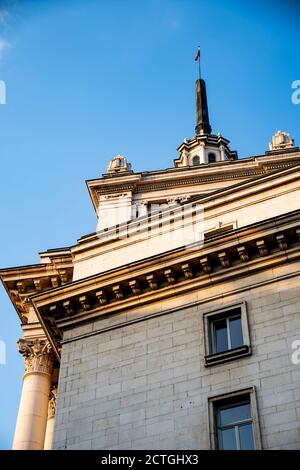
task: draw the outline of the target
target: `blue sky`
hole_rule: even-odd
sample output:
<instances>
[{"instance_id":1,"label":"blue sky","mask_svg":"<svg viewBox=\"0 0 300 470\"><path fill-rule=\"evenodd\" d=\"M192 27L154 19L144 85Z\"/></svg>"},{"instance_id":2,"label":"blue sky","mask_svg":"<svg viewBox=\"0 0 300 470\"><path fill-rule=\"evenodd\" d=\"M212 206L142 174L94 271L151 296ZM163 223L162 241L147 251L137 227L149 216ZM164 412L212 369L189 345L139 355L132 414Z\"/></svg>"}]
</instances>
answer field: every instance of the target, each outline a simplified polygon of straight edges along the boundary
<instances>
[{"instance_id":1,"label":"blue sky","mask_svg":"<svg viewBox=\"0 0 300 470\"><path fill-rule=\"evenodd\" d=\"M214 0L110 0L10 1L0 0L0 79L5 81L7 89L7 104L0 106L0 142L1 168L0 172L1 268L39 262L37 252L52 248L74 244L79 237L96 229L95 214L84 183L86 179L98 177L104 172L109 159L119 152L126 155L136 171L170 167L183 138L193 136L195 123L194 86L197 70L194 58L198 43L201 47L202 76L206 79L211 123L215 133L221 132L242 157L264 153L273 134L279 129L288 131L300 145L300 107L291 103L291 83L300 78L300 9L295 2ZM0 291L0 339L7 345L7 365L0 365L0 449L11 447L22 382L23 360L17 351L16 340L22 335L17 316L1 286Z\"/></svg>"}]
</instances>

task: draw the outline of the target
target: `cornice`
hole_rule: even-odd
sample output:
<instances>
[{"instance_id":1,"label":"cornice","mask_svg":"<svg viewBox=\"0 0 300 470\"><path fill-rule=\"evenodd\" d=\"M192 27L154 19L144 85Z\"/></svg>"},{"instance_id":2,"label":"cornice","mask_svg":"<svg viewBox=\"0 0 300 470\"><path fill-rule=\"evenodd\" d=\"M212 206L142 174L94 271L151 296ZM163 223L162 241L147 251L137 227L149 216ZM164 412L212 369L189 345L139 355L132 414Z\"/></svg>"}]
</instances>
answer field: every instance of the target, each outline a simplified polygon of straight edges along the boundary
<instances>
[{"instance_id":1,"label":"cornice","mask_svg":"<svg viewBox=\"0 0 300 470\"><path fill-rule=\"evenodd\" d=\"M201 165L197 168L193 167L187 167L173 168L151 172L143 172L124 177L120 176L115 178L90 180L86 182L95 208L96 210L99 202L98 196L101 195L131 191L138 194L143 193L186 186L227 181L233 181L240 178L245 179L263 175L269 172L287 168L300 163L300 151L292 154L264 155L251 157L237 160L220 162L213 164ZM131 178L130 182L127 178Z\"/></svg>"},{"instance_id":2,"label":"cornice","mask_svg":"<svg viewBox=\"0 0 300 470\"><path fill-rule=\"evenodd\" d=\"M120 174L113 177L108 177L90 180L86 180L86 184L91 198L95 209L97 212L99 201L98 196L108 194L122 192L130 191L134 191L141 177L139 173L135 174L127 174L123 176Z\"/></svg>"},{"instance_id":3,"label":"cornice","mask_svg":"<svg viewBox=\"0 0 300 470\"><path fill-rule=\"evenodd\" d=\"M21 320L22 324L27 324L30 307L31 307L30 296L36 293L63 285L71 281L73 276L73 264L69 255L68 259L62 259L61 262L50 263L46 263L21 267L9 268L0 270L0 279L5 288L10 299Z\"/></svg>"},{"instance_id":4,"label":"cornice","mask_svg":"<svg viewBox=\"0 0 300 470\"><path fill-rule=\"evenodd\" d=\"M214 174L212 173L203 175L195 176L184 175L179 179L175 181L168 181L158 182L150 184L146 182L142 182L138 187L136 193L143 193L162 190L165 189L170 189L185 186L195 185L202 184L215 183L225 181L233 181L240 178L249 178L254 176L258 176L263 174L263 170L254 168L250 170L243 170L228 174L221 172L218 174Z\"/></svg>"},{"instance_id":5,"label":"cornice","mask_svg":"<svg viewBox=\"0 0 300 470\"><path fill-rule=\"evenodd\" d=\"M200 166L200 171L195 176L195 171L193 167L188 167L192 174L184 171L182 175L172 175L172 179L166 176L161 182L160 178L156 181L148 181L142 178L136 190L137 193L142 193L164 189L191 185L215 183L225 181L232 181L235 185L235 180L240 179L253 178L257 176L263 176L271 172L292 167L300 164L300 154L297 159L288 159L277 161L269 160L261 160L266 157L254 158L247 162L240 160ZM238 168L233 165L243 164L243 168Z\"/></svg>"},{"instance_id":6,"label":"cornice","mask_svg":"<svg viewBox=\"0 0 300 470\"><path fill-rule=\"evenodd\" d=\"M219 290L213 295L207 292L207 296L204 296L199 299L183 303L174 307L164 309L145 314L142 312L131 317L124 318L109 325L105 324L102 326L98 323L97 328L89 331L65 338L61 342L62 345L101 334L141 322L167 315L171 313L181 311L193 307L204 304L206 305L220 299L225 299L234 295L240 294L247 291L259 288L285 280L300 276L300 270L294 270L294 271L286 274L272 275L262 280L260 278L258 282L251 282L246 285L233 286L233 288L225 291ZM71 324L76 325L76 321ZM232 307L232 302L229 306Z\"/></svg>"},{"instance_id":7,"label":"cornice","mask_svg":"<svg viewBox=\"0 0 300 470\"><path fill-rule=\"evenodd\" d=\"M216 144L221 143L225 145L227 145L231 142L229 140L225 138L221 135L209 134L203 134L199 135L196 135L189 139L187 139L181 143L177 149L178 153L184 149L190 149L196 146L199 142L203 142L206 144Z\"/></svg>"}]
</instances>

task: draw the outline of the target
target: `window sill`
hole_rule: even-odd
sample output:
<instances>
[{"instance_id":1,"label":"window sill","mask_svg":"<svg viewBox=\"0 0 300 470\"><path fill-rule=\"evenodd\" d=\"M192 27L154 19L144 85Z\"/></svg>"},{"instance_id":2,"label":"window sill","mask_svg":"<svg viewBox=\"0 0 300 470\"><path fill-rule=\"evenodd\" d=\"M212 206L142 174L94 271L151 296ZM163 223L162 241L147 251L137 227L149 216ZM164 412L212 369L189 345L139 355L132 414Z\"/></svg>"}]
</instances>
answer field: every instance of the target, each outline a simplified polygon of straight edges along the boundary
<instances>
[{"instance_id":1,"label":"window sill","mask_svg":"<svg viewBox=\"0 0 300 470\"><path fill-rule=\"evenodd\" d=\"M248 345L244 345L244 346L226 351L221 353L212 354L205 356L205 365L206 367L219 364L236 359L238 359L242 357L251 355L251 349Z\"/></svg>"}]
</instances>

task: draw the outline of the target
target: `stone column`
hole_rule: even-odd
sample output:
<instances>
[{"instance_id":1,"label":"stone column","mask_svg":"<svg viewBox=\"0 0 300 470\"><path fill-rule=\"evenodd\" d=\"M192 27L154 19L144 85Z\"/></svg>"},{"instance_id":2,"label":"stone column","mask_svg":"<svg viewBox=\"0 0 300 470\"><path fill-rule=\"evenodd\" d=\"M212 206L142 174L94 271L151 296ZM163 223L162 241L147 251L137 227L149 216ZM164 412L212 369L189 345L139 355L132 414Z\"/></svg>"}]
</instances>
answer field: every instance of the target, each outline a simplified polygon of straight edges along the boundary
<instances>
[{"instance_id":1,"label":"stone column","mask_svg":"<svg viewBox=\"0 0 300 470\"><path fill-rule=\"evenodd\" d=\"M55 419L56 406L57 392L57 388L55 385L51 390L50 394L50 398L48 408L48 415L46 431L45 439L44 450L51 450L52 448L53 438Z\"/></svg>"},{"instance_id":2,"label":"stone column","mask_svg":"<svg viewBox=\"0 0 300 470\"><path fill-rule=\"evenodd\" d=\"M205 154L205 149L204 144L201 143L200 146L199 151L200 163L202 164L206 164L207 162L207 158Z\"/></svg>"},{"instance_id":3,"label":"stone column","mask_svg":"<svg viewBox=\"0 0 300 470\"><path fill-rule=\"evenodd\" d=\"M139 201L138 206L138 217L140 217L148 215L148 201L146 200L142 200L144 201Z\"/></svg>"},{"instance_id":4,"label":"stone column","mask_svg":"<svg viewBox=\"0 0 300 470\"><path fill-rule=\"evenodd\" d=\"M50 392L51 376L53 369L53 363L54 357L51 346L47 340L29 340L19 339L18 344L20 353L24 356L26 373L23 378L23 386L16 427L13 445L13 449L18 450L40 450L44 449L44 445Z\"/></svg>"},{"instance_id":5,"label":"stone column","mask_svg":"<svg viewBox=\"0 0 300 470\"><path fill-rule=\"evenodd\" d=\"M225 149L223 145L220 146L221 161L225 161L226 159L225 153Z\"/></svg>"}]
</instances>

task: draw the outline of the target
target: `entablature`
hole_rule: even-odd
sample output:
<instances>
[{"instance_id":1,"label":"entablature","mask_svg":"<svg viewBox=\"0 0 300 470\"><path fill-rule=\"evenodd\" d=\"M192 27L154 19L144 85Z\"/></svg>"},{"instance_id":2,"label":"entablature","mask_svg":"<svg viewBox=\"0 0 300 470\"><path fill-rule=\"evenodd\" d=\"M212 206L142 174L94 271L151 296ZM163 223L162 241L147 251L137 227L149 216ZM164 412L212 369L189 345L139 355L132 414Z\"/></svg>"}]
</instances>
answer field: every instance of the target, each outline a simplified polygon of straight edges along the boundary
<instances>
[{"instance_id":1,"label":"entablature","mask_svg":"<svg viewBox=\"0 0 300 470\"><path fill-rule=\"evenodd\" d=\"M83 279L50 291L34 295L31 299L42 325L57 351L59 350L63 328L100 316L117 313L122 310L156 301L196 289L200 289L242 276L246 276L287 262L291 263L300 259L300 210L243 228L217 234L201 246L195 246L188 249L175 250L126 266L89 278Z\"/></svg>"},{"instance_id":2,"label":"entablature","mask_svg":"<svg viewBox=\"0 0 300 470\"><path fill-rule=\"evenodd\" d=\"M210 185L209 191L213 192L215 188L214 186L220 183L224 183L224 188L234 184L238 181L242 181L296 165L300 163L300 153L298 148L282 150L279 154L270 152L266 154L245 158L221 161L217 163L192 166L186 166L146 172L136 173L129 175L119 175L113 178L102 178L86 181L94 207L98 214L99 208L105 196L126 194L130 195L130 204L132 205L137 201L142 201L144 193L149 200L149 193L153 193L150 197L155 200L158 194L168 191L172 192L176 189L180 195L181 192L195 194L195 188L198 188L198 194L201 194L201 186L206 185Z\"/></svg>"}]
</instances>

